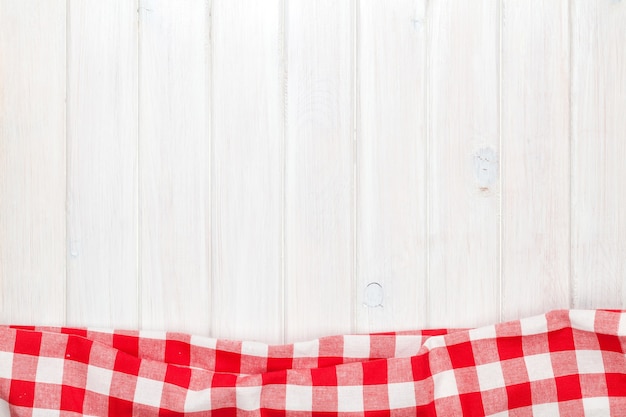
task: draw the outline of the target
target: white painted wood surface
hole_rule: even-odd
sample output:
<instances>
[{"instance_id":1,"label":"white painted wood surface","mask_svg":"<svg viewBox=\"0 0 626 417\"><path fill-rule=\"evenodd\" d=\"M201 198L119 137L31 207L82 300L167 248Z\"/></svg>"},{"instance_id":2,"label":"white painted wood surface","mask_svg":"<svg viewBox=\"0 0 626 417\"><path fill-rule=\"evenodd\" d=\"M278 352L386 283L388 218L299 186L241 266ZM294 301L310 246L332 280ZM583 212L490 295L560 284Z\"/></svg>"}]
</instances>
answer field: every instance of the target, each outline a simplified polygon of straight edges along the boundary
<instances>
[{"instance_id":1,"label":"white painted wood surface","mask_svg":"<svg viewBox=\"0 0 626 417\"><path fill-rule=\"evenodd\" d=\"M211 222L210 47L209 3L205 0L188 0L176 3L151 0L139 0L140 38L139 72L141 76L139 88L139 187L140 231L139 235L140 261L141 323L143 328L174 330L205 334L210 331L211 311Z\"/></svg>"},{"instance_id":2,"label":"white painted wood surface","mask_svg":"<svg viewBox=\"0 0 626 417\"><path fill-rule=\"evenodd\" d=\"M539 314L550 309L569 307L570 254L570 129L568 1L516 0L504 0L502 15L502 87L501 101L502 123L502 278L502 310L504 319Z\"/></svg>"},{"instance_id":3,"label":"white painted wood surface","mask_svg":"<svg viewBox=\"0 0 626 417\"><path fill-rule=\"evenodd\" d=\"M66 180L66 111L65 104L66 82L66 1L32 0L22 1L0 0L0 292L0 317L3 322L22 323L62 324L65 320Z\"/></svg>"},{"instance_id":4,"label":"white painted wood surface","mask_svg":"<svg viewBox=\"0 0 626 417\"><path fill-rule=\"evenodd\" d=\"M286 15L287 69L287 96L285 154L285 293L286 297L285 320L286 339L290 341L314 338L330 332L350 332L354 330L354 135L354 34L355 2L339 0L323 0L312 2L305 0L288 1Z\"/></svg>"},{"instance_id":5,"label":"white painted wood surface","mask_svg":"<svg viewBox=\"0 0 626 417\"><path fill-rule=\"evenodd\" d=\"M595 2L579 0L572 2L572 89L571 93L572 109L572 282L571 294L574 307L587 308L602 305L608 308L626 308L626 300L626 119L625 115L626 105L626 3L613 1Z\"/></svg>"},{"instance_id":6,"label":"white painted wood surface","mask_svg":"<svg viewBox=\"0 0 626 417\"><path fill-rule=\"evenodd\" d=\"M498 220L500 183L495 171L499 154L498 103L499 92L498 88L499 26L497 1L486 0L460 3L449 1L429 2L428 20L428 135L427 182L429 255L428 266L428 325L443 326L450 322L465 327L485 324L497 318L499 302L499 224Z\"/></svg>"},{"instance_id":7,"label":"white painted wood surface","mask_svg":"<svg viewBox=\"0 0 626 417\"><path fill-rule=\"evenodd\" d=\"M99 2L92 0L0 0L0 321L4 323L77 325L170 330L279 343L334 334L442 326L473 326L564 307L623 308L626 304L626 123L622 114L626 106L626 5L612 0L511 0L463 2L408 0L276 0L260 2L249 0L145 0Z\"/></svg>"},{"instance_id":8,"label":"white painted wood surface","mask_svg":"<svg viewBox=\"0 0 626 417\"><path fill-rule=\"evenodd\" d=\"M250 0L214 0L212 11L212 106L211 111L213 158L212 254L213 270L212 326L215 334L230 338L245 338L276 343L283 341L283 276L282 267L284 100L283 72L282 3L277 0L261 2Z\"/></svg>"},{"instance_id":9,"label":"white painted wood surface","mask_svg":"<svg viewBox=\"0 0 626 417\"><path fill-rule=\"evenodd\" d=\"M426 171L426 38L425 1L394 1L379 0L361 2L358 10L357 79L358 83L356 201L356 317L357 331L361 332L397 329L416 328L427 324L426 263L426 184L424 180Z\"/></svg>"},{"instance_id":10,"label":"white painted wood surface","mask_svg":"<svg viewBox=\"0 0 626 417\"><path fill-rule=\"evenodd\" d=\"M67 77L67 138L59 139L67 142L67 178L62 171L62 180L67 182L67 324L77 326L107 326L111 321L124 328L138 327L137 260L137 40L137 3L125 0L102 2L98 0L72 0L68 2Z\"/></svg>"}]
</instances>

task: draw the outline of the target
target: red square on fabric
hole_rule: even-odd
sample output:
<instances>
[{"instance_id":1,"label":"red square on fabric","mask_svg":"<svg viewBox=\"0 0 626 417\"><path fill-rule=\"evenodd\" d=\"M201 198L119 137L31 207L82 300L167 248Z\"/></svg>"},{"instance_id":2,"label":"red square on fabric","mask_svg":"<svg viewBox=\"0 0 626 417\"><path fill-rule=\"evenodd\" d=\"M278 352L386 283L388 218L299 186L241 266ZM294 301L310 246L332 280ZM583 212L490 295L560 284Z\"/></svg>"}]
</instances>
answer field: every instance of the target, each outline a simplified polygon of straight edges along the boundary
<instances>
[{"instance_id":1,"label":"red square on fabric","mask_svg":"<svg viewBox=\"0 0 626 417\"><path fill-rule=\"evenodd\" d=\"M221 387L235 387L237 378L237 375L233 374L225 373L215 373L212 379L211 386L212 388Z\"/></svg>"},{"instance_id":2,"label":"red square on fabric","mask_svg":"<svg viewBox=\"0 0 626 417\"><path fill-rule=\"evenodd\" d=\"M191 365L190 364L190 344L177 340L167 340L165 350L165 362L172 364L187 366Z\"/></svg>"},{"instance_id":3,"label":"red square on fabric","mask_svg":"<svg viewBox=\"0 0 626 417\"><path fill-rule=\"evenodd\" d=\"M531 386L530 381L526 383L511 385L507 386L506 388L508 400L508 408L511 409L523 407L532 405L532 399Z\"/></svg>"},{"instance_id":4,"label":"red square on fabric","mask_svg":"<svg viewBox=\"0 0 626 417\"><path fill-rule=\"evenodd\" d=\"M118 351L116 357L114 367L114 371L137 376L139 372L141 361L139 358L130 355L122 351Z\"/></svg>"},{"instance_id":5,"label":"red square on fabric","mask_svg":"<svg viewBox=\"0 0 626 417\"><path fill-rule=\"evenodd\" d=\"M216 361L215 368L216 372L226 372L239 373L241 364L241 354L220 350L216 350Z\"/></svg>"},{"instance_id":6,"label":"red square on fabric","mask_svg":"<svg viewBox=\"0 0 626 417\"><path fill-rule=\"evenodd\" d=\"M315 368L311 369L311 377L313 386L337 386L337 382L336 367L328 367L326 368Z\"/></svg>"},{"instance_id":7,"label":"red square on fabric","mask_svg":"<svg viewBox=\"0 0 626 417\"><path fill-rule=\"evenodd\" d=\"M474 356L473 354L472 345L470 341L448 346L447 349L453 368L462 368L466 367L475 366Z\"/></svg>"},{"instance_id":8,"label":"red square on fabric","mask_svg":"<svg viewBox=\"0 0 626 417\"><path fill-rule=\"evenodd\" d=\"M85 394L85 389L64 385L61 392L61 400L60 409L64 411L71 411L82 414L83 410L83 406Z\"/></svg>"},{"instance_id":9,"label":"red square on fabric","mask_svg":"<svg viewBox=\"0 0 626 417\"><path fill-rule=\"evenodd\" d=\"M343 363L343 358L341 357L321 357L321 355L318 359L318 367L322 368L323 367L330 367L338 365Z\"/></svg>"},{"instance_id":10,"label":"red square on fabric","mask_svg":"<svg viewBox=\"0 0 626 417\"><path fill-rule=\"evenodd\" d=\"M429 403L423 405L419 405L416 407L416 411L414 415L419 416L436 416L436 409L434 401Z\"/></svg>"},{"instance_id":11,"label":"red square on fabric","mask_svg":"<svg viewBox=\"0 0 626 417\"><path fill-rule=\"evenodd\" d=\"M373 385L386 384L388 383L387 362L386 360L376 360L372 361L367 361L362 363L363 373L363 385Z\"/></svg>"},{"instance_id":12,"label":"red square on fabric","mask_svg":"<svg viewBox=\"0 0 626 417\"><path fill-rule=\"evenodd\" d=\"M431 378L431 373L429 364L429 360L428 356L424 355L415 356L411 357L411 365L413 373L413 377L415 381L421 381L427 378Z\"/></svg>"},{"instance_id":13,"label":"red square on fabric","mask_svg":"<svg viewBox=\"0 0 626 417\"><path fill-rule=\"evenodd\" d=\"M287 371L281 371L269 372L262 374L262 381L263 385L280 384L286 384L287 380Z\"/></svg>"},{"instance_id":14,"label":"red square on fabric","mask_svg":"<svg viewBox=\"0 0 626 417\"><path fill-rule=\"evenodd\" d=\"M230 417L237 416L237 408L233 407L228 407L230 408L221 408L216 410L212 410L211 413L211 417Z\"/></svg>"},{"instance_id":15,"label":"red square on fabric","mask_svg":"<svg viewBox=\"0 0 626 417\"><path fill-rule=\"evenodd\" d=\"M184 417L185 415L184 413L170 410L161 408L160 410L159 408L159 417Z\"/></svg>"},{"instance_id":16,"label":"red square on fabric","mask_svg":"<svg viewBox=\"0 0 626 417\"><path fill-rule=\"evenodd\" d=\"M171 384L187 389L189 385L191 378L191 369L186 367L182 367L168 364L164 381Z\"/></svg>"},{"instance_id":17,"label":"red square on fabric","mask_svg":"<svg viewBox=\"0 0 626 417\"><path fill-rule=\"evenodd\" d=\"M113 334L113 347L135 357L138 356L139 344L139 338L134 336L125 335L117 334Z\"/></svg>"},{"instance_id":18,"label":"red square on fabric","mask_svg":"<svg viewBox=\"0 0 626 417\"><path fill-rule=\"evenodd\" d=\"M31 326L15 325L10 325L12 326L8 326L12 329L25 330L33 331L37 328L35 326Z\"/></svg>"},{"instance_id":19,"label":"red square on fabric","mask_svg":"<svg viewBox=\"0 0 626 417\"><path fill-rule=\"evenodd\" d=\"M548 340L549 348L550 352L553 352L569 350L574 350L575 348L572 329L568 327L559 330L553 331L548 332Z\"/></svg>"},{"instance_id":20,"label":"red square on fabric","mask_svg":"<svg viewBox=\"0 0 626 417\"><path fill-rule=\"evenodd\" d=\"M65 359L67 359L87 364L89 363L89 359L91 348L93 341L78 336L70 335L68 338L65 355Z\"/></svg>"},{"instance_id":21,"label":"red square on fabric","mask_svg":"<svg viewBox=\"0 0 626 417\"><path fill-rule=\"evenodd\" d=\"M14 352L15 353L37 356L39 355L40 351L42 334L39 332L35 332L18 330L16 333Z\"/></svg>"},{"instance_id":22,"label":"red square on fabric","mask_svg":"<svg viewBox=\"0 0 626 417\"><path fill-rule=\"evenodd\" d=\"M618 336L596 333L601 350L606 351L611 351L620 353L624 353L622 349L621 342Z\"/></svg>"},{"instance_id":23,"label":"red square on fabric","mask_svg":"<svg viewBox=\"0 0 626 417\"><path fill-rule=\"evenodd\" d=\"M75 335L83 337L87 337L87 330L85 329L74 328L63 327L60 331L62 334Z\"/></svg>"},{"instance_id":24,"label":"red square on fabric","mask_svg":"<svg viewBox=\"0 0 626 417\"><path fill-rule=\"evenodd\" d=\"M9 403L16 406L32 407L33 405L35 393L35 382L31 381L12 380L11 383L9 397Z\"/></svg>"},{"instance_id":25,"label":"red square on fabric","mask_svg":"<svg viewBox=\"0 0 626 417\"><path fill-rule=\"evenodd\" d=\"M581 399L582 397L580 382L578 375L571 375L567 376L556 377L555 380L557 391L558 401L567 401L577 399Z\"/></svg>"},{"instance_id":26,"label":"red square on fabric","mask_svg":"<svg viewBox=\"0 0 626 417\"><path fill-rule=\"evenodd\" d=\"M459 397L461 403L461 407L463 411L463 415L470 416L474 415L478 416L480 415L484 415L484 410L482 401L482 397L480 392L474 392L472 393L460 394Z\"/></svg>"},{"instance_id":27,"label":"red square on fabric","mask_svg":"<svg viewBox=\"0 0 626 417\"><path fill-rule=\"evenodd\" d=\"M522 341L522 336L517 336L515 337L499 337L496 339L500 360L505 360L523 357L524 355Z\"/></svg>"},{"instance_id":28,"label":"red square on fabric","mask_svg":"<svg viewBox=\"0 0 626 417\"><path fill-rule=\"evenodd\" d=\"M391 411L389 410L376 410L374 411L365 411L364 413L364 417L391 417Z\"/></svg>"},{"instance_id":29,"label":"red square on fabric","mask_svg":"<svg viewBox=\"0 0 626 417\"><path fill-rule=\"evenodd\" d=\"M622 374L606 373L606 379L607 389L609 397L619 397L621 396L626 397L626 375Z\"/></svg>"},{"instance_id":30,"label":"red square on fabric","mask_svg":"<svg viewBox=\"0 0 626 417\"><path fill-rule=\"evenodd\" d=\"M110 417L131 416L133 413L133 402L113 397L109 397L109 412L108 416Z\"/></svg>"},{"instance_id":31,"label":"red square on fabric","mask_svg":"<svg viewBox=\"0 0 626 417\"><path fill-rule=\"evenodd\" d=\"M284 370L291 369L293 358L267 358L267 368L268 372Z\"/></svg>"}]
</instances>

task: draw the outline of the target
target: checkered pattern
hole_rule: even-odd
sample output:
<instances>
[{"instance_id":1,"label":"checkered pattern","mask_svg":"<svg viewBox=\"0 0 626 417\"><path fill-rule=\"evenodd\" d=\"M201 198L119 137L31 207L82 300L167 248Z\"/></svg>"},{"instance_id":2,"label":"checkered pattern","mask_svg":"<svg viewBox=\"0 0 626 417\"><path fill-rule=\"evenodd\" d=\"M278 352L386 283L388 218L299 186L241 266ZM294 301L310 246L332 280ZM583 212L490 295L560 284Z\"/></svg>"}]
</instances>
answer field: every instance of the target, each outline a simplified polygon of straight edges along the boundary
<instances>
[{"instance_id":1,"label":"checkered pattern","mask_svg":"<svg viewBox=\"0 0 626 417\"><path fill-rule=\"evenodd\" d=\"M91 329L0 326L0 414L22 417L89 416L313 416L499 416L626 416L626 312L601 310L560 310L526 319L469 330L443 330L338 336L285 346L269 346L261 343L220 340L174 333L107 331Z\"/></svg>"}]
</instances>

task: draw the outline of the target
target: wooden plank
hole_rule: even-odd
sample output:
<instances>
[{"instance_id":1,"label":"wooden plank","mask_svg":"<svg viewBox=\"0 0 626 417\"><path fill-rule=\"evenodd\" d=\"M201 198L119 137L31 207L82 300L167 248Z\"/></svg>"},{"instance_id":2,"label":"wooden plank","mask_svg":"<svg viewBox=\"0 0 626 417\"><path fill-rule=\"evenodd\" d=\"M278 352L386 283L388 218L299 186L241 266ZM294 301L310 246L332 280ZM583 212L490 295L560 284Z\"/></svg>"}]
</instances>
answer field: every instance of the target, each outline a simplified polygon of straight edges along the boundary
<instances>
[{"instance_id":1,"label":"wooden plank","mask_svg":"<svg viewBox=\"0 0 626 417\"><path fill-rule=\"evenodd\" d=\"M66 237L66 213L65 209L66 187L65 129L66 63L66 1L34 0L16 1L0 0L0 298L0 322L12 323L60 325L65 321Z\"/></svg>"},{"instance_id":2,"label":"wooden plank","mask_svg":"<svg viewBox=\"0 0 626 417\"><path fill-rule=\"evenodd\" d=\"M139 60L140 82L139 107L140 208L141 212L140 240L141 244L141 322L144 329L162 329L208 335L211 321L211 266L210 259L211 229L210 218L211 212L210 109L210 48L209 3L205 0L187 0L183 2L166 2L154 0L141 0L139 9L141 49Z\"/></svg>"},{"instance_id":3,"label":"wooden plank","mask_svg":"<svg viewBox=\"0 0 626 417\"><path fill-rule=\"evenodd\" d=\"M212 179L213 201L212 224L213 295L212 334L217 337L256 340L271 343L282 343L283 303L282 280L283 164L283 100L282 1L278 0L259 2L251 0L214 0L212 7L212 114L213 174Z\"/></svg>"},{"instance_id":4,"label":"wooden plank","mask_svg":"<svg viewBox=\"0 0 626 417\"><path fill-rule=\"evenodd\" d=\"M286 152L285 221L286 339L290 341L309 339L333 333L353 332L354 240L354 145L353 140L354 118L354 3L350 1L327 0L312 2L300 0L289 2L287 9L287 54L288 58Z\"/></svg>"},{"instance_id":5,"label":"wooden plank","mask_svg":"<svg viewBox=\"0 0 626 417\"><path fill-rule=\"evenodd\" d=\"M378 0L362 2L359 7L358 19L358 61L359 107L357 129L357 231L356 236L357 258L356 313L358 333L423 327L426 323L426 202L425 198L426 126L425 115L426 81L425 77L426 49L425 1L406 0L391 2Z\"/></svg>"},{"instance_id":6,"label":"wooden plank","mask_svg":"<svg viewBox=\"0 0 626 417\"><path fill-rule=\"evenodd\" d=\"M438 1L428 3L428 80L429 144L428 167L429 289L429 326L467 327L489 323L498 319L499 273L499 199L500 185L498 176L499 132L498 120L499 26L498 4L490 0L469 2Z\"/></svg>"},{"instance_id":7,"label":"wooden plank","mask_svg":"<svg viewBox=\"0 0 626 417\"><path fill-rule=\"evenodd\" d=\"M68 5L68 124L67 128L68 176L68 252L67 256L68 278L67 320L69 325L134 328L138 326L137 275L137 12L136 1L69 0Z\"/></svg>"},{"instance_id":8,"label":"wooden plank","mask_svg":"<svg viewBox=\"0 0 626 417\"><path fill-rule=\"evenodd\" d=\"M593 2L576 0L572 4L572 179L572 281L573 308L626 308L626 195L624 191L626 175L626 142L624 138L626 123L624 112L626 105L626 3L617 1L597 1Z\"/></svg>"},{"instance_id":9,"label":"wooden plank","mask_svg":"<svg viewBox=\"0 0 626 417\"><path fill-rule=\"evenodd\" d=\"M502 240L502 313L504 319L513 319L569 306L570 169L569 164L569 47L568 2L564 0L553 1L503 0L502 49L502 171L503 175Z\"/></svg>"}]
</instances>

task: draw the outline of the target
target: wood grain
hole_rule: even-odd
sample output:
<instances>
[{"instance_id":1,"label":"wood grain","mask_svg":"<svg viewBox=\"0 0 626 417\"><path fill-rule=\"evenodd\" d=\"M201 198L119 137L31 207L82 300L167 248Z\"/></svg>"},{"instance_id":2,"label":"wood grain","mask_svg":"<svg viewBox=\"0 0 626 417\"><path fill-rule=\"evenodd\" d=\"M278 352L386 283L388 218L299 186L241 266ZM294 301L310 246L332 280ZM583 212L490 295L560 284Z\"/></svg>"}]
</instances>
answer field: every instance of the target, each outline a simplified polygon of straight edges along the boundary
<instances>
[{"instance_id":1,"label":"wood grain","mask_svg":"<svg viewBox=\"0 0 626 417\"><path fill-rule=\"evenodd\" d=\"M208 335L211 321L211 242L210 67L210 6L207 0L187 0L183 2L165 2L153 0L141 0L139 13L141 48L138 67L141 74L139 101L139 136L141 232L141 320L143 328L173 330Z\"/></svg>"},{"instance_id":2,"label":"wood grain","mask_svg":"<svg viewBox=\"0 0 626 417\"><path fill-rule=\"evenodd\" d=\"M278 0L259 2L251 0L214 0L212 12L213 67L211 112L213 152L213 210L212 215L213 303L212 326L214 336L225 338L244 338L271 343L283 341L282 242L283 200L283 146L284 106L282 32L282 3Z\"/></svg>"},{"instance_id":3,"label":"wood grain","mask_svg":"<svg viewBox=\"0 0 626 417\"><path fill-rule=\"evenodd\" d=\"M285 252L286 336L288 341L308 339L333 333L353 332L354 284L354 146L353 138L354 120L354 2L329 0L312 2L298 0L287 3L287 53L288 57L285 202Z\"/></svg>"},{"instance_id":4,"label":"wood grain","mask_svg":"<svg viewBox=\"0 0 626 417\"><path fill-rule=\"evenodd\" d=\"M503 174L502 309L504 320L541 313L553 308L567 308L569 304L570 197L569 96L569 59L568 4L567 0L551 1L503 0L502 45L502 169Z\"/></svg>"},{"instance_id":5,"label":"wood grain","mask_svg":"<svg viewBox=\"0 0 626 417\"><path fill-rule=\"evenodd\" d=\"M67 265L68 271L67 324L74 326L88 326L138 328L137 259L137 3L132 1L69 0L68 5L68 45L67 176L68 192L67 203L68 217L67 221L68 241Z\"/></svg>"},{"instance_id":6,"label":"wood grain","mask_svg":"<svg viewBox=\"0 0 626 417\"><path fill-rule=\"evenodd\" d=\"M66 38L66 1L34 0L18 1L0 0L0 319L3 323L62 324L65 318L66 242L66 219L65 206L66 184L65 126L66 64L65 46Z\"/></svg>"},{"instance_id":7,"label":"wood grain","mask_svg":"<svg viewBox=\"0 0 626 417\"><path fill-rule=\"evenodd\" d=\"M626 106L626 3L617 1L583 1L577 0L572 2L572 178L572 284L573 308L626 308L626 195L624 191L626 176L626 143L624 135L626 131L626 120L624 113Z\"/></svg>"},{"instance_id":8,"label":"wood grain","mask_svg":"<svg viewBox=\"0 0 626 417\"><path fill-rule=\"evenodd\" d=\"M429 259L428 326L474 326L498 320L499 274L499 200L500 184L498 176L499 134L498 118L499 24L497 3L489 0L470 2L430 1L428 7L428 107L428 213Z\"/></svg>"},{"instance_id":9,"label":"wood grain","mask_svg":"<svg viewBox=\"0 0 626 417\"><path fill-rule=\"evenodd\" d=\"M425 2L411 0L390 2L380 0L360 2L358 17L358 91L357 158L356 241L357 255L356 316L358 333L423 327L426 322L427 301L426 286L426 175L426 35Z\"/></svg>"}]
</instances>

